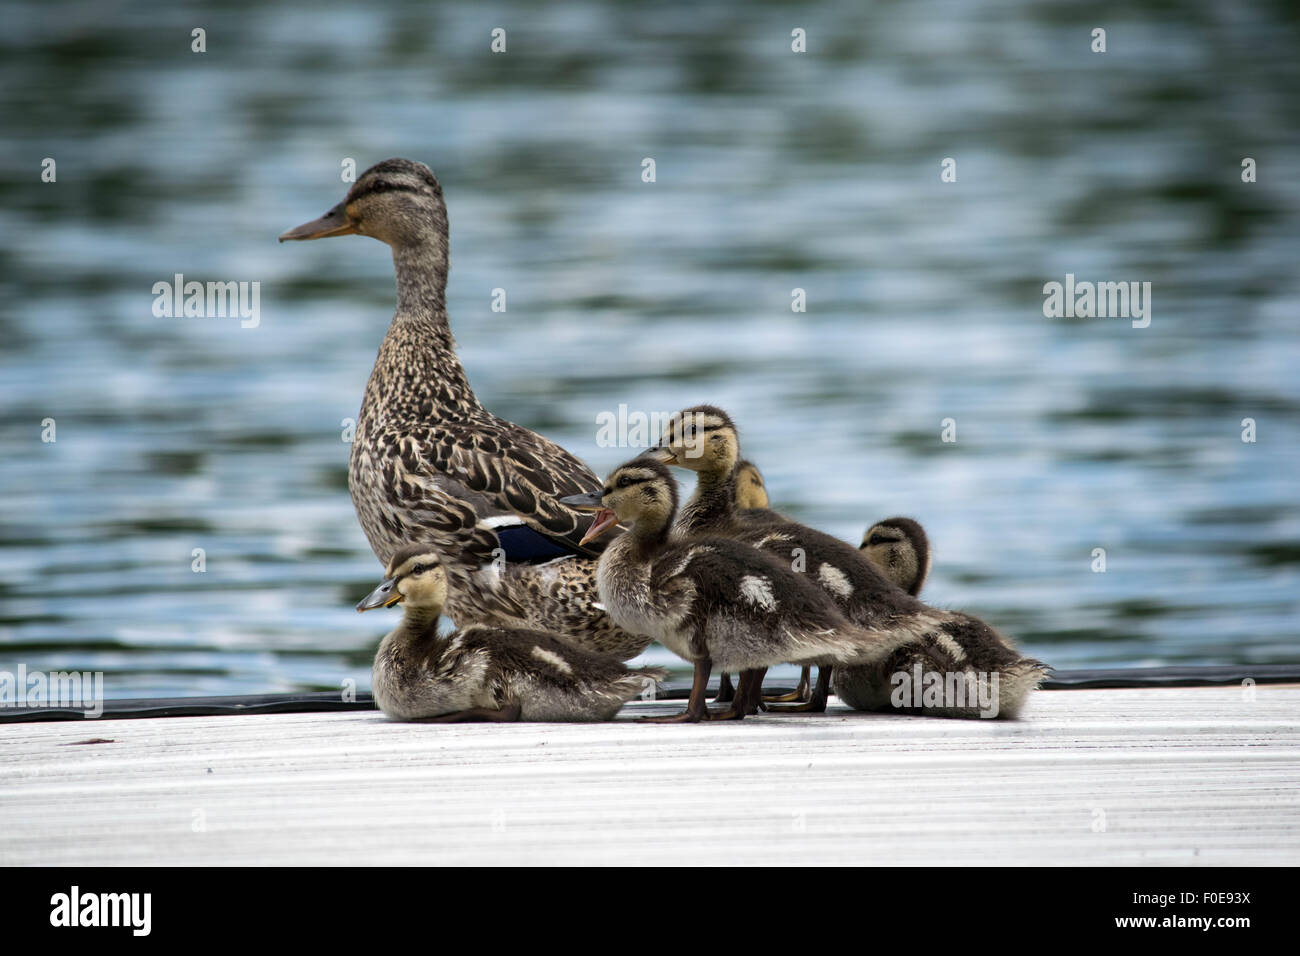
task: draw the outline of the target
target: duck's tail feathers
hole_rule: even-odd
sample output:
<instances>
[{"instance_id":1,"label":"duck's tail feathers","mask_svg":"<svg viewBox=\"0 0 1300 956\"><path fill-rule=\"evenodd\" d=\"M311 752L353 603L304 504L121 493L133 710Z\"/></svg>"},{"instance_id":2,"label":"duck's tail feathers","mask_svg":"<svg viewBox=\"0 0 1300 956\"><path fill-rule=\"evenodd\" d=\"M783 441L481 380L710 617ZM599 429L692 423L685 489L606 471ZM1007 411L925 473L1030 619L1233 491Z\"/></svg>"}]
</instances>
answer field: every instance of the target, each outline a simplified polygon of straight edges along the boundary
<instances>
[{"instance_id":1,"label":"duck's tail feathers","mask_svg":"<svg viewBox=\"0 0 1300 956\"><path fill-rule=\"evenodd\" d=\"M1000 674L999 701L999 716L1011 719L1018 717L1030 694L1037 689L1050 672L1051 668L1042 662L1031 658L1022 658L1016 662L1001 669Z\"/></svg>"}]
</instances>

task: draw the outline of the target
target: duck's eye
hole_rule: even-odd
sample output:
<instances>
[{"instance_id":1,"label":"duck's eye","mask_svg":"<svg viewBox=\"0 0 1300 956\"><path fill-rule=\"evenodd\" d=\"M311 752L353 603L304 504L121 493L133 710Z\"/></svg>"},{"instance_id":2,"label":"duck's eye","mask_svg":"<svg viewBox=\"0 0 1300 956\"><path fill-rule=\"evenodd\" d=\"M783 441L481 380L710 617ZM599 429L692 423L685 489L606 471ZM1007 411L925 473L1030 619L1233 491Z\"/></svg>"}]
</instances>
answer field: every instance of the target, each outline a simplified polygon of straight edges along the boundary
<instances>
[{"instance_id":1,"label":"duck's eye","mask_svg":"<svg viewBox=\"0 0 1300 956\"><path fill-rule=\"evenodd\" d=\"M435 566L431 564L419 564L414 567L411 572L412 575L420 575L425 573L434 569Z\"/></svg>"},{"instance_id":2,"label":"duck's eye","mask_svg":"<svg viewBox=\"0 0 1300 956\"><path fill-rule=\"evenodd\" d=\"M884 534L878 533L871 536L868 541L868 545L877 545L889 543L896 543L902 539L888 536Z\"/></svg>"},{"instance_id":3,"label":"duck's eye","mask_svg":"<svg viewBox=\"0 0 1300 956\"><path fill-rule=\"evenodd\" d=\"M621 488L625 488L629 486L633 483L633 479L629 476L625 475L619 478L617 482L617 487Z\"/></svg>"}]
</instances>

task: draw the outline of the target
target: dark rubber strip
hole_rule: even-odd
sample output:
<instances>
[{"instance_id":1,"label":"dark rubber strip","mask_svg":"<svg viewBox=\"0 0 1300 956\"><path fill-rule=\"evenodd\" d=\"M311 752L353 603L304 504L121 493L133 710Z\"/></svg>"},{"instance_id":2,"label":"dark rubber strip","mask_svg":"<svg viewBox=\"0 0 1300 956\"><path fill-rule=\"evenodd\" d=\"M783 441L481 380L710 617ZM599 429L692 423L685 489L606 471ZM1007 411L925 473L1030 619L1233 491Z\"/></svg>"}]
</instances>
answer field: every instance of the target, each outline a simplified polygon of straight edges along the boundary
<instances>
[{"instance_id":1,"label":"dark rubber strip","mask_svg":"<svg viewBox=\"0 0 1300 956\"><path fill-rule=\"evenodd\" d=\"M355 701L343 701L337 691L308 693L179 698L105 700L99 720L256 714L358 711L375 710L370 693L357 693ZM1057 671L1042 685L1044 690L1116 688L1154 688L1241 685L1248 678L1257 684L1300 683L1300 665L1244 665L1236 666L1179 666L1148 668L1084 669ZM0 723L87 720L81 708L0 706ZM669 681L660 685L657 700L683 700L689 696L689 681ZM794 689L771 685L764 687L766 693L778 694Z\"/></svg>"}]
</instances>

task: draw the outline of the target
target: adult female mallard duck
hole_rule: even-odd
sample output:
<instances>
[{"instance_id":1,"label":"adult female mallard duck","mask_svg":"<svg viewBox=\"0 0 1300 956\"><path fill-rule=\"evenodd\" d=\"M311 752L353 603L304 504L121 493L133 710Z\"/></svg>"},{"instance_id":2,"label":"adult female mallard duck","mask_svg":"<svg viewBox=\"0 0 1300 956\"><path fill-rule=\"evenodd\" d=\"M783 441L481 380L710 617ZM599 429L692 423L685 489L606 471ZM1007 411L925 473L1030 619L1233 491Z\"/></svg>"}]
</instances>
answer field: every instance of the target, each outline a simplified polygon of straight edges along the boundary
<instances>
[{"instance_id":1,"label":"adult female mallard duck","mask_svg":"<svg viewBox=\"0 0 1300 956\"><path fill-rule=\"evenodd\" d=\"M762 671L776 663L873 663L915 637L907 627L867 630L850 623L821 589L783 562L730 537L703 535L680 538L671 534L678 504L676 484L664 464L643 456L613 470L600 492L566 498L569 505L597 513L586 537L594 538L621 521L631 524L601 555L598 578L600 597L615 622L630 632L648 634L694 666L694 678L688 709L680 716L656 719L665 722L693 722L709 718L742 719L756 705ZM710 715L705 702L709 674L714 665L741 672L741 683L730 711Z\"/></svg>"},{"instance_id":2,"label":"adult female mallard duck","mask_svg":"<svg viewBox=\"0 0 1300 956\"><path fill-rule=\"evenodd\" d=\"M610 657L585 653L543 632L473 624L453 634L439 635L438 621L448 594L447 574L439 555L424 544L401 547L388 562L385 580L357 606L358 612L401 603L405 609L402 621L380 644L373 667L373 690L377 705L390 719L435 722L490 721L602 721L612 719L624 703L640 695L665 673L659 669L630 669Z\"/></svg>"},{"instance_id":3,"label":"adult female mallard duck","mask_svg":"<svg viewBox=\"0 0 1300 956\"><path fill-rule=\"evenodd\" d=\"M967 628L954 631L936 648L902 647L883 662L862 667L850 666L835 669L832 681L836 696L858 710L895 711L939 717L1019 716L1026 700L1050 671L1042 662L1021 656L1007 639L991 628ZM874 524L865 534L860 550L891 579L914 596L919 594L930 569L929 541L921 525L910 518L894 517ZM995 688L996 712L979 704L979 695L991 685ZM942 683L946 695L950 686L963 700L959 703L936 692ZM925 688L935 688L931 703L926 703ZM908 694L898 693L906 682Z\"/></svg>"},{"instance_id":4,"label":"adult female mallard duck","mask_svg":"<svg viewBox=\"0 0 1300 956\"><path fill-rule=\"evenodd\" d=\"M349 485L359 520L375 554L384 564L407 542L426 542L448 558L451 583L446 613L460 624L479 620L551 631L578 646L626 659L639 653L647 642L621 632L595 604L594 573L601 546L580 543L588 521L559 499L599 488L599 480L581 461L545 437L495 416L480 404L457 356L444 301L448 263L448 221L441 185L428 166L406 159L389 159L364 171L342 201L320 218L283 233L281 240L308 240L353 234L373 237L391 246L397 285L397 308L367 384L350 452ZM471 551L458 554L472 538Z\"/></svg>"}]
</instances>

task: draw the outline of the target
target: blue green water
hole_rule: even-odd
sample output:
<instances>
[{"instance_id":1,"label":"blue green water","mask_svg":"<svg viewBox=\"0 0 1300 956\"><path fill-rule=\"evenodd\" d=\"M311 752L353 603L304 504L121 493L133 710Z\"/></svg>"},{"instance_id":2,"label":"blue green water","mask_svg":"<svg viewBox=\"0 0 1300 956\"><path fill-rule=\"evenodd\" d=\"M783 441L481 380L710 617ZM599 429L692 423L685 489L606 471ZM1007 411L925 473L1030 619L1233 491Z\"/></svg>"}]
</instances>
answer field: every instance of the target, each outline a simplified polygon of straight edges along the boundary
<instances>
[{"instance_id":1,"label":"blue green water","mask_svg":"<svg viewBox=\"0 0 1300 956\"><path fill-rule=\"evenodd\" d=\"M404 155L430 163L444 183L453 234L449 311L472 382L490 409L551 436L603 472L630 452L596 445L598 416L619 408L661 412L708 400L731 410L781 509L856 542L872 520L902 512L924 522L936 549L929 600L977 613L1056 666L1300 662L1300 338L1300 23L1287 3L1041 4L1028 2L572 3L461 7L412 1L398 4L2 3L0 214L0 668L105 670L109 697L366 687L372 647L393 618L351 610L379 577L347 495L343 420L352 417L394 304L389 250L358 236L280 247L275 237L342 198L341 164ZM1152 320L1044 318L1042 286L1069 273L1083 280L1152 282ZM260 320L155 317L154 282L186 279L260 282ZM1095 26L1107 28L1107 53L1089 50ZM957 159L957 182L940 182L943 158ZM490 52L492 28L506 29L507 52ZM1258 182L1241 182L1242 158L1256 159ZM807 53L791 52L792 29L806 30ZM191 52L193 28L206 29L206 53ZM806 290L807 312L791 311L794 288ZM956 421L957 442L941 441L943 419ZM41 182L44 158L56 160L56 182ZM1106 549L1106 573L1093 572L1093 548ZM491 311L496 288L507 290L507 312ZM1244 418L1256 420L1256 442L1241 441ZM655 159L656 182L641 181L644 158Z\"/></svg>"}]
</instances>

